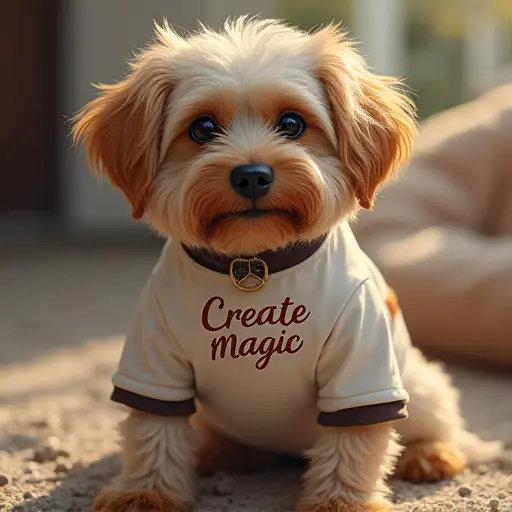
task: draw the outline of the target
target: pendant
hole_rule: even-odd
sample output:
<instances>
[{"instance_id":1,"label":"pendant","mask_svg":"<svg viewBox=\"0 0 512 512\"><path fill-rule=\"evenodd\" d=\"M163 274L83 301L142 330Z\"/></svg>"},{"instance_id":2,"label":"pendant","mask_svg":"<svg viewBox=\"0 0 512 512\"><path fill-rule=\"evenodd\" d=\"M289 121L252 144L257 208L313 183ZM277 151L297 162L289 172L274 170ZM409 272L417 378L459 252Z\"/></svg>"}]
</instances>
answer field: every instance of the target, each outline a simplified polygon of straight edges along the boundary
<instances>
[{"instance_id":1,"label":"pendant","mask_svg":"<svg viewBox=\"0 0 512 512\"><path fill-rule=\"evenodd\" d=\"M250 292L256 291L262 288L266 283L268 279L268 269L267 265L263 260L256 258L247 259L241 258L237 258L232 261L230 265L230 276L234 285L240 290Z\"/></svg>"}]
</instances>

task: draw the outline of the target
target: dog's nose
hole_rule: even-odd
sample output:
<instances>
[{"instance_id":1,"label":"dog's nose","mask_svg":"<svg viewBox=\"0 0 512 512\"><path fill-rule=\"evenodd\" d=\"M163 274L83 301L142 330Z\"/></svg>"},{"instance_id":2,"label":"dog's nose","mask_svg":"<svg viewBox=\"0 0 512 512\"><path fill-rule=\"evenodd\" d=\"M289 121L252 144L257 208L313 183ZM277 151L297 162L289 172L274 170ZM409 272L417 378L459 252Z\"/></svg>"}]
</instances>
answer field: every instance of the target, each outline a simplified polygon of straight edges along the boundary
<instances>
[{"instance_id":1,"label":"dog's nose","mask_svg":"<svg viewBox=\"0 0 512 512\"><path fill-rule=\"evenodd\" d=\"M260 198L266 195L269 191L272 185L274 178L274 172L271 168L263 164L244 164L235 167L232 171L230 177L231 185L238 194L245 198L254 199Z\"/></svg>"}]
</instances>

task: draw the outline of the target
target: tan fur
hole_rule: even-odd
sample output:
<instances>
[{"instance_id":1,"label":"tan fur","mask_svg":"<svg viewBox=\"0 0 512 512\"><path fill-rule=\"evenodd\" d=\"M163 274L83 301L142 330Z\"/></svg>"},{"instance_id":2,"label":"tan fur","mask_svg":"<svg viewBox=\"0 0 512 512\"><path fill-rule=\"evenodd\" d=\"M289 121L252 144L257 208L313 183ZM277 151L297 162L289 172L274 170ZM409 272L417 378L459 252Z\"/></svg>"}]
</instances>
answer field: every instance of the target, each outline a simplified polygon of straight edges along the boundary
<instances>
[{"instance_id":1,"label":"tan fur","mask_svg":"<svg viewBox=\"0 0 512 512\"><path fill-rule=\"evenodd\" d=\"M450 479L463 471L466 465L466 457L454 445L440 442L425 441L409 445L400 459L397 469L396 476L405 480L416 482L433 482Z\"/></svg>"},{"instance_id":2,"label":"tan fur","mask_svg":"<svg viewBox=\"0 0 512 512\"><path fill-rule=\"evenodd\" d=\"M403 383L411 398L408 406L409 418L397 422L394 426L406 448L399 460L397 477L417 481L433 481L453 476L459 473L470 463L476 464L495 459L502 451L502 442L485 442L465 429L465 423L460 410L458 391L453 385L449 376L440 364L429 362L417 348L413 347L408 353L406 365L402 375Z\"/></svg>"},{"instance_id":3,"label":"tan fur","mask_svg":"<svg viewBox=\"0 0 512 512\"><path fill-rule=\"evenodd\" d=\"M364 208L371 208L377 190L403 162L409 158L416 129L414 118L414 107L412 101L399 90L399 81L390 77L376 76L369 71L364 61L353 49L353 45L341 31L331 26L320 31L313 37L321 49L317 72L326 88L332 108L336 130L338 134L340 157L360 204Z\"/></svg>"},{"instance_id":4,"label":"tan fur","mask_svg":"<svg viewBox=\"0 0 512 512\"><path fill-rule=\"evenodd\" d=\"M149 490L129 492L110 491L106 490L101 492L95 500L93 506L94 512L187 512L191 509L185 504L174 500L158 492Z\"/></svg>"},{"instance_id":5,"label":"tan fur","mask_svg":"<svg viewBox=\"0 0 512 512\"><path fill-rule=\"evenodd\" d=\"M386 305L393 318L397 315L400 310L400 309L397 297L395 292L393 289L389 288L387 296L385 300Z\"/></svg>"},{"instance_id":6,"label":"tan fur","mask_svg":"<svg viewBox=\"0 0 512 512\"><path fill-rule=\"evenodd\" d=\"M153 48L142 54L137 62L132 65L132 73L128 78L114 85L99 85L100 96L83 108L75 118L73 132L75 142L86 139L88 157L92 168L100 175L106 174L113 185L119 188L131 203L134 218L140 219L145 211L149 189L157 173L160 154L160 145L168 100L171 90L165 67L166 52L163 47Z\"/></svg>"},{"instance_id":7,"label":"tan fur","mask_svg":"<svg viewBox=\"0 0 512 512\"><path fill-rule=\"evenodd\" d=\"M411 445L424 440L430 440L448 443L457 443L459 434L464 431L464 422L460 413L459 394L448 375L439 364L429 363L421 352L416 348L412 348L407 354L407 363L402 375L404 385L411 397L408 407L409 417L397 423L396 428L401 437L404 444Z\"/></svg>"},{"instance_id":8,"label":"tan fur","mask_svg":"<svg viewBox=\"0 0 512 512\"><path fill-rule=\"evenodd\" d=\"M388 501L381 500L369 502L347 502L343 500L330 500L327 502L311 508L297 510L297 512L387 512L391 511L391 507Z\"/></svg>"},{"instance_id":9,"label":"tan fur","mask_svg":"<svg viewBox=\"0 0 512 512\"><path fill-rule=\"evenodd\" d=\"M195 434L187 418L173 417L162 417L136 411L132 411L126 420L120 424L121 442L124 457L121 475L114 481L109 490L114 491L139 491L154 490L173 502L189 504L194 501L196 475L194 471L196 447L197 443Z\"/></svg>"},{"instance_id":10,"label":"tan fur","mask_svg":"<svg viewBox=\"0 0 512 512\"><path fill-rule=\"evenodd\" d=\"M344 33L333 25L310 34L277 22L243 18L228 22L220 33L204 28L184 39L167 26L157 27L155 42L138 56L127 77L116 85L100 87L100 94L75 117L74 140L84 141L93 170L105 176L128 197L135 218L142 218L157 231L193 247L205 247L230 255L250 255L319 237L360 208L370 208L377 192L408 157L415 132L414 107L396 79L372 75ZM124 460L123 471L118 480L97 499L97 511L134 510L182 511L193 501L196 439L187 418L164 418L133 412L122 426ZM302 510L343 512L388 511L386 478L392 471L400 449L389 424L354 428L322 429L308 455L312 461L304 480L304 491L299 504ZM442 371L413 351L403 379L411 398L410 418L395 425L409 449L401 460L406 476L440 477L459 467L456 449L464 431L456 392ZM191 419L200 439L199 466L208 469L223 467L243 469L275 462L275 456L245 448L212 428L200 414ZM271 191L258 201L258 207L273 212L254 219L235 214L254 205L234 192L228 180L234 166L255 161L273 167L276 176ZM201 115L213 116L221 130L216 140L200 145L188 137L189 125ZM299 140L287 140L275 131L280 114L291 110L303 116L308 128ZM392 315L400 314L392 295L387 303ZM428 461L430 470L418 472Z\"/></svg>"},{"instance_id":11,"label":"tan fur","mask_svg":"<svg viewBox=\"0 0 512 512\"><path fill-rule=\"evenodd\" d=\"M308 453L312 463L304 478L303 494L299 502L299 508L317 506L335 497L346 502L367 503L374 501L382 501L389 493L385 480L392 472L401 448L397 442L397 437L388 423L362 427L346 428L324 428L314 446Z\"/></svg>"},{"instance_id":12,"label":"tan fur","mask_svg":"<svg viewBox=\"0 0 512 512\"><path fill-rule=\"evenodd\" d=\"M227 254L252 254L268 249L277 249L295 241L312 240L357 210L357 202L368 208L377 188L408 155L415 127L412 103L396 87L395 81L371 74L344 35L335 26L310 34L270 21L239 19L227 24L221 34L204 29L185 40L174 33L167 25L157 29L157 39L137 60L127 78L114 86L101 86L100 95L78 114L74 128L75 140L84 140L92 166L101 174L105 173L130 201L135 218L142 217L161 233L178 239L191 246L208 247ZM277 176L272 192L257 205L264 209L275 209L278 213L255 219L224 216L250 207L248 201L236 195L229 185L229 173L234 166L249 162L263 162L272 167ZM214 142L200 146L187 139L187 129L198 115L213 115L224 133ZM281 112L295 111L306 119L309 130L297 142L285 140L274 131Z\"/></svg>"}]
</instances>

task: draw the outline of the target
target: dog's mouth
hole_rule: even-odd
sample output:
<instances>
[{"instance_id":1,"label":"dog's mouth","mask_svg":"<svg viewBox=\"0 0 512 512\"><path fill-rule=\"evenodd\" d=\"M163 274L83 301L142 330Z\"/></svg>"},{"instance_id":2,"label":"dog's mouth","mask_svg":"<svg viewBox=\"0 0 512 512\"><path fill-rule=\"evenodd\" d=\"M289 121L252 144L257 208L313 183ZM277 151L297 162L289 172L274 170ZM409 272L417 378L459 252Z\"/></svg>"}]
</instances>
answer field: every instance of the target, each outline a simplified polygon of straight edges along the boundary
<instances>
[{"instance_id":1,"label":"dog's mouth","mask_svg":"<svg viewBox=\"0 0 512 512\"><path fill-rule=\"evenodd\" d=\"M257 219L274 215L288 216L292 222L296 223L299 217L297 213L282 209L264 209L255 207L248 209L230 212L214 217L210 223L210 228L215 226L219 222L226 219L234 218Z\"/></svg>"},{"instance_id":2,"label":"dog's mouth","mask_svg":"<svg viewBox=\"0 0 512 512\"><path fill-rule=\"evenodd\" d=\"M237 216L247 218L255 218L262 217L271 213L271 210L262 209L256 208L252 208L250 209L244 210L239 212L235 212L231 215L233 216Z\"/></svg>"}]
</instances>

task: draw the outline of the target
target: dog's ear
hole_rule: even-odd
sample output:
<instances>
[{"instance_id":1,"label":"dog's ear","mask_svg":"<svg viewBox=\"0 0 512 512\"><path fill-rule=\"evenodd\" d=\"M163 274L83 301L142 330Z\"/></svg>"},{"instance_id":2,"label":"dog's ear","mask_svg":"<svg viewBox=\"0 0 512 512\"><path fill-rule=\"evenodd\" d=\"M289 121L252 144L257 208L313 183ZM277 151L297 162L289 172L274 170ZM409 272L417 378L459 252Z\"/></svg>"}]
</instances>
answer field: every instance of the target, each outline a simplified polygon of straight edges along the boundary
<instances>
[{"instance_id":1,"label":"dog's ear","mask_svg":"<svg viewBox=\"0 0 512 512\"><path fill-rule=\"evenodd\" d=\"M173 54L173 47L183 41L165 24L163 28L156 26L157 40L149 49L140 54L135 62L131 66L131 73L122 81L112 85L99 85L100 95L84 107L73 120L73 140L84 141L91 169L100 177L107 175L113 185L122 191L131 204L133 218L138 219L143 216L150 186L156 174L160 157L160 147L165 120L167 103L172 88L169 67Z\"/></svg>"},{"instance_id":2,"label":"dog's ear","mask_svg":"<svg viewBox=\"0 0 512 512\"><path fill-rule=\"evenodd\" d=\"M329 100L338 142L340 159L361 207L368 209L372 207L375 195L378 189L409 156L416 132L415 105L406 94L399 89L400 84L397 79L375 75L371 73L362 57L355 50L352 43L338 27L328 26L312 36L318 57L317 73L323 84Z\"/></svg>"}]
</instances>

